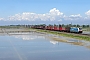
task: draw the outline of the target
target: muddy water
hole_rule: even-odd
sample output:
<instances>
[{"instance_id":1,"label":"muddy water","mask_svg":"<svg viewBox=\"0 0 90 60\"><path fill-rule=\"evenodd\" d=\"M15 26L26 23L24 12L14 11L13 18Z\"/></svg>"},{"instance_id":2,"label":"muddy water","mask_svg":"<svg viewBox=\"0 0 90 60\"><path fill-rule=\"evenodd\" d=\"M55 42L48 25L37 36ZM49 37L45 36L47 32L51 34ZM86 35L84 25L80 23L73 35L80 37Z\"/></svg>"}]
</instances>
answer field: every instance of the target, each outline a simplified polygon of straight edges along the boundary
<instances>
[{"instance_id":1,"label":"muddy water","mask_svg":"<svg viewBox=\"0 0 90 60\"><path fill-rule=\"evenodd\" d=\"M32 33L31 33L30 32L28 33L11 33L4 35L1 34L0 37L0 60L90 60L90 42L86 41L84 41L68 38L62 37L49 34Z\"/></svg>"}]
</instances>

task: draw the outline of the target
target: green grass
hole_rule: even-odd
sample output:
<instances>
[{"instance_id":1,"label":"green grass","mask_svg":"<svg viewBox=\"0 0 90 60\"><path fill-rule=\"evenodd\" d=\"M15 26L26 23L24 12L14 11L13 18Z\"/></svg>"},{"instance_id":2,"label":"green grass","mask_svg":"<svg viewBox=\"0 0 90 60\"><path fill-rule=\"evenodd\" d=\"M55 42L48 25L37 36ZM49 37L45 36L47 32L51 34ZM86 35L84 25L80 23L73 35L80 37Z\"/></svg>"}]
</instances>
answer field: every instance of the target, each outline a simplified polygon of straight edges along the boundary
<instances>
[{"instance_id":1,"label":"green grass","mask_svg":"<svg viewBox=\"0 0 90 60\"><path fill-rule=\"evenodd\" d=\"M44 32L54 34L56 35L68 37L77 39L90 41L90 36L86 36L75 34L68 33L62 32L53 31L45 30L40 30L36 29L37 32Z\"/></svg>"}]
</instances>

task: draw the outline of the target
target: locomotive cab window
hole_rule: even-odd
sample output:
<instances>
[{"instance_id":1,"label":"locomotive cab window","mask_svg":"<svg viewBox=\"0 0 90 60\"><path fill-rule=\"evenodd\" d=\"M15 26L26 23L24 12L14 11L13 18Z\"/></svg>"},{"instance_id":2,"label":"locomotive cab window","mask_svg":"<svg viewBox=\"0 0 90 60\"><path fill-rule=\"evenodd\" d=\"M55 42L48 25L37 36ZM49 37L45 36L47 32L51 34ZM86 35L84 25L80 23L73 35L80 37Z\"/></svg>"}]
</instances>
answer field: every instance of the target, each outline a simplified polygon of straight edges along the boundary
<instances>
[{"instance_id":1,"label":"locomotive cab window","mask_svg":"<svg viewBox=\"0 0 90 60\"><path fill-rule=\"evenodd\" d=\"M82 28L79 28L79 30L82 30Z\"/></svg>"}]
</instances>

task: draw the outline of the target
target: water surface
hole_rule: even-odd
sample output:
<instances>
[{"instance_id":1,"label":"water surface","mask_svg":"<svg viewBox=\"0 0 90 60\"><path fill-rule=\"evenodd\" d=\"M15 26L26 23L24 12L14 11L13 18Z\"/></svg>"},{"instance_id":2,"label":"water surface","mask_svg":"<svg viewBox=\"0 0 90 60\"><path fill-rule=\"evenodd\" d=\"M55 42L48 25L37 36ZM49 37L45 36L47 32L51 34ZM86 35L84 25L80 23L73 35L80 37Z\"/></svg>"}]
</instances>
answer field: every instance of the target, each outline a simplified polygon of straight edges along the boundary
<instances>
[{"instance_id":1,"label":"water surface","mask_svg":"<svg viewBox=\"0 0 90 60\"><path fill-rule=\"evenodd\" d=\"M0 60L90 60L90 42L86 41L84 41L73 39L63 37L57 36L55 36L51 34L44 34L36 33L32 33L28 32L30 33L13 33L4 35L0 35Z\"/></svg>"}]
</instances>

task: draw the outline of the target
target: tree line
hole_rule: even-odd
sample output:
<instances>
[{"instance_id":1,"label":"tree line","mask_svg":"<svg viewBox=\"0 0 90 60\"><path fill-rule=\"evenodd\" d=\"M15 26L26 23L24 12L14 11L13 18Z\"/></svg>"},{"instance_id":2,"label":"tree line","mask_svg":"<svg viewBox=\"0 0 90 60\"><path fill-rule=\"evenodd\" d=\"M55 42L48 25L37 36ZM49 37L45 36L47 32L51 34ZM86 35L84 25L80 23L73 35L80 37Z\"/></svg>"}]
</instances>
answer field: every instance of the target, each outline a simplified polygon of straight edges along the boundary
<instances>
[{"instance_id":1,"label":"tree line","mask_svg":"<svg viewBox=\"0 0 90 60\"><path fill-rule=\"evenodd\" d=\"M62 24L56 25L58 24L51 25L53 24L48 24L48 26L56 26L69 27L79 27L86 28L90 28L90 25L85 25L73 24ZM28 25L30 24L26 25L8 25L11 26L18 26L22 27L20 26L24 27L28 27L28 28L32 26L34 26L32 25ZM46 26L46 24L40 24L38 25L34 25L35 26Z\"/></svg>"},{"instance_id":2,"label":"tree line","mask_svg":"<svg viewBox=\"0 0 90 60\"><path fill-rule=\"evenodd\" d=\"M49 24L48 26L59 26L59 25L63 27L79 27L86 28L90 28L90 25L85 25L73 24L75 25L71 24L58 24L60 25L53 24L55 25ZM41 24L41 26L46 26L45 24Z\"/></svg>"}]
</instances>

